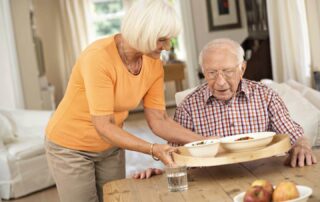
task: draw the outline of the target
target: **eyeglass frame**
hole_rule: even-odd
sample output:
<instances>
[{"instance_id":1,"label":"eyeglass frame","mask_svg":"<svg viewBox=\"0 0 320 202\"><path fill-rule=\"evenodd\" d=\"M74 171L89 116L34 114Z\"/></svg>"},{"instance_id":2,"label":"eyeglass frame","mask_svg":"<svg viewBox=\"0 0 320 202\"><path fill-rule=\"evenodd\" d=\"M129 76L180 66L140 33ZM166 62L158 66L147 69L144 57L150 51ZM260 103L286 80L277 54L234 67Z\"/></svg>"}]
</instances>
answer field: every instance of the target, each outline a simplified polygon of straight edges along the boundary
<instances>
[{"instance_id":1,"label":"eyeglass frame","mask_svg":"<svg viewBox=\"0 0 320 202\"><path fill-rule=\"evenodd\" d=\"M216 80L220 73L221 75L222 73L223 78L227 80L228 79L232 79L235 74L235 73L237 70L237 68L241 68L241 67L244 62L245 61L241 61L240 63L233 67L228 67L224 69L220 70L210 70L210 72L206 71L204 71L204 73L209 80ZM212 76L207 75L211 73L211 74L215 74ZM229 72L229 76L228 74Z\"/></svg>"}]
</instances>

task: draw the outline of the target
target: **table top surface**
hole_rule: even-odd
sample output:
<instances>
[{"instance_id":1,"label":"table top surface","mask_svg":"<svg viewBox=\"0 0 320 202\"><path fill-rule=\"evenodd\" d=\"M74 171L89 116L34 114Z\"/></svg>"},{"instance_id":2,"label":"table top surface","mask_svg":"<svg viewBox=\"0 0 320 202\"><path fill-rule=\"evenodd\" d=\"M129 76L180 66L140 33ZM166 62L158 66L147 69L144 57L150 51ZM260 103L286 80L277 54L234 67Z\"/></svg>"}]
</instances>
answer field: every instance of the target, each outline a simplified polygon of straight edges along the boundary
<instances>
[{"instance_id":1,"label":"table top surface","mask_svg":"<svg viewBox=\"0 0 320 202\"><path fill-rule=\"evenodd\" d=\"M182 192L169 192L167 188L167 180L164 174L144 180L126 179L109 182L104 185L104 201L132 201L136 202L165 201L172 201L176 202L183 201L195 201L199 202L204 201L233 201L233 197L246 190L253 181L258 178L266 179L275 185L283 180L290 180L298 184L308 186L313 189L313 193L308 202L320 202L320 163L310 166L293 168L283 165L286 156L274 157L243 163L208 167L190 169L188 172L188 180L189 190ZM313 150L318 160L320 160L320 147Z\"/></svg>"}]
</instances>

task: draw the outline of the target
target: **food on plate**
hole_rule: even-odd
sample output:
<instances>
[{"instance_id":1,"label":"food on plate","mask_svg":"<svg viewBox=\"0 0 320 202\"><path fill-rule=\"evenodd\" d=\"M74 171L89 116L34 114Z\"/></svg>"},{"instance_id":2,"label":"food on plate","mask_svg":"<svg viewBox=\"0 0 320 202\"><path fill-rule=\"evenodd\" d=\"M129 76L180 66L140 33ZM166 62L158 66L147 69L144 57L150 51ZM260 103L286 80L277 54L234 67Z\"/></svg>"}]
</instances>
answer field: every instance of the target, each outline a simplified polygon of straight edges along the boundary
<instances>
[{"instance_id":1,"label":"food on plate","mask_svg":"<svg viewBox=\"0 0 320 202\"><path fill-rule=\"evenodd\" d=\"M276 187L273 193L272 198L273 202L287 201L288 200L294 199L299 197L299 193L295 183L294 183L290 181L281 181Z\"/></svg>"},{"instance_id":2,"label":"food on plate","mask_svg":"<svg viewBox=\"0 0 320 202\"><path fill-rule=\"evenodd\" d=\"M240 137L242 138L235 139L235 141L241 141L246 140L255 139L252 137L246 136L244 137Z\"/></svg>"},{"instance_id":3,"label":"food on plate","mask_svg":"<svg viewBox=\"0 0 320 202\"><path fill-rule=\"evenodd\" d=\"M202 145L205 144L205 141L202 141L192 144L192 146Z\"/></svg>"}]
</instances>

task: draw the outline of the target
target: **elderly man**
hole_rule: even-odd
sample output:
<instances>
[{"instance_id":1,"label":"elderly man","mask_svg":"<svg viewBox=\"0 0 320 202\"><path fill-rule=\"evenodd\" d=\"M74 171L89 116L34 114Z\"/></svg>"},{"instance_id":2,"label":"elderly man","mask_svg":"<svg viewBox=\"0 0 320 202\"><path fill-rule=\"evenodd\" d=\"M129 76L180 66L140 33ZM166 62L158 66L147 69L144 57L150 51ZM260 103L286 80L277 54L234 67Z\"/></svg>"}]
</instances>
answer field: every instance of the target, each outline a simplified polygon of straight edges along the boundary
<instances>
[{"instance_id":1,"label":"elderly man","mask_svg":"<svg viewBox=\"0 0 320 202\"><path fill-rule=\"evenodd\" d=\"M187 96L177 108L173 119L186 128L191 130L200 135L221 137L239 134L266 131L273 131L277 133L286 134L290 135L292 147L286 163L294 167L298 166L311 165L316 162L316 158L312 153L311 147L303 135L303 129L296 123L292 120L286 107L278 94L263 84L258 82L248 80L243 78L246 67L246 63L244 60L244 52L241 46L235 41L228 39L216 39L207 44L200 53L199 59L202 70L205 76L206 83L200 86L193 92ZM155 173L149 169L147 173L147 177ZM142 177L140 173L134 177Z\"/></svg>"}]
</instances>

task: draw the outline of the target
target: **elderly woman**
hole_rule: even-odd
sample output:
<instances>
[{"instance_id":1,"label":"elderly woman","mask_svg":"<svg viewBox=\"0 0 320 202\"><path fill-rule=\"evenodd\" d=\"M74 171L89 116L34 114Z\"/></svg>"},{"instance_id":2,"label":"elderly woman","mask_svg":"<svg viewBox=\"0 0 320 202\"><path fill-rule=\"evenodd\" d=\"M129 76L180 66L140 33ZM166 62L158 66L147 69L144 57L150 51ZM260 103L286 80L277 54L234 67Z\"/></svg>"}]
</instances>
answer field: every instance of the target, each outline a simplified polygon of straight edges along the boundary
<instances>
[{"instance_id":1,"label":"elderly woman","mask_svg":"<svg viewBox=\"0 0 320 202\"><path fill-rule=\"evenodd\" d=\"M64 202L75 201L80 202L103 201L102 186L108 181L125 177L124 153L122 149L127 149L151 155L156 160L160 160L165 164L172 164L172 159L170 153L176 149L166 144L149 143L123 130L122 125L128 115L128 111L135 108L142 99L146 119L150 127L155 134L171 142L184 143L203 139L205 138L181 127L166 115L165 108L163 86L163 78L164 74L162 63L159 58L162 50L168 50L170 45L170 38L176 36L180 29L179 21L173 8L163 0L142 0L135 3L126 14L122 22L121 33L96 41L84 50L78 59L73 69L65 95L49 123L46 132L46 147L48 163L52 174L56 182L60 200Z\"/></svg>"}]
</instances>

